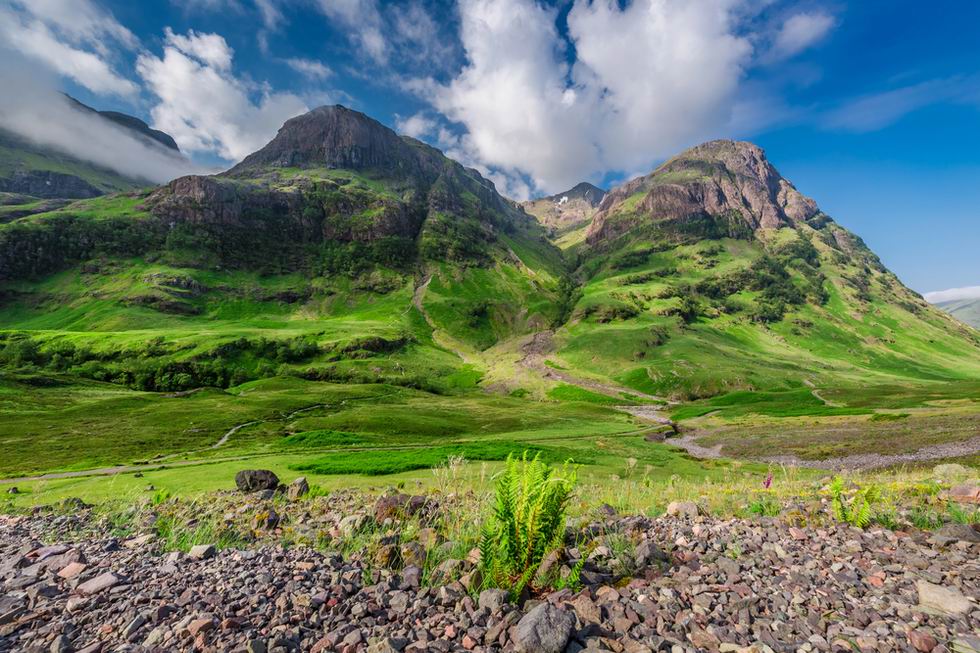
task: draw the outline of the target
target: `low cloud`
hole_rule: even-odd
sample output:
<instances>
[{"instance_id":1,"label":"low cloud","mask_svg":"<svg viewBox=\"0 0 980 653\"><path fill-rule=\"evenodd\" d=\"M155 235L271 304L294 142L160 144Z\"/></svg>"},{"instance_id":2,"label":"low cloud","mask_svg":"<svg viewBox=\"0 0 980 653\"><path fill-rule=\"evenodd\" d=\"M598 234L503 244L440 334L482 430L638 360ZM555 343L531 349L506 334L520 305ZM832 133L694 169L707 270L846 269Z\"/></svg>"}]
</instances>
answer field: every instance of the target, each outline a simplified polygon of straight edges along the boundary
<instances>
[{"instance_id":1,"label":"low cloud","mask_svg":"<svg viewBox=\"0 0 980 653\"><path fill-rule=\"evenodd\" d=\"M0 127L40 146L56 150L114 171L131 178L137 178L155 183L163 183L182 175L204 172L184 157L99 116L77 108L47 80L12 62L0 66L0 87L6 91L0 95Z\"/></svg>"},{"instance_id":2,"label":"low cloud","mask_svg":"<svg viewBox=\"0 0 980 653\"><path fill-rule=\"evenodd\" d=\"M980 286L968 286L970 287L954 288L945 290L926 293L924 297L927 301L934 304L943 302L972 299L980 299Z\"/></svg>"}]
</instances>

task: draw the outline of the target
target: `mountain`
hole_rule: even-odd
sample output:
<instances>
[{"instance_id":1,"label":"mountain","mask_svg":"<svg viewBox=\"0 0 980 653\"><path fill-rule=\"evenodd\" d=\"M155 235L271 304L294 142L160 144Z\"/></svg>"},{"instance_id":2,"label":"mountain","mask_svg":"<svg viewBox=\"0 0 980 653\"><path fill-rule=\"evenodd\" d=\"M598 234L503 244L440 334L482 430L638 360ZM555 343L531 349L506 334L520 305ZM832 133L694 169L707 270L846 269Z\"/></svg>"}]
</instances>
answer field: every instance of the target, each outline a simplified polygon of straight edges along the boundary
<instances>
[{"instance_id":1,"label":"mountain","mask_svg":"<svg viewBox=\"0 0 980 653\"><path fill-rule=\"evenodd\" d=\"M580 206L572 234L579 240L561 251L527 209L502 197L488 180L415 139L402 136L358 111L331 105L287 121L267 145L221 175L182 177L161 187L94 198L0 224L0 361L17 361L146 390L186 390L205 385L222 387L273 375L351 382L381 382L451 393L482 389L544 398L568 383L622 400L622 392L693 399L742 390L808 392L807 387L860 388L944 383L980 375L980 336L908 291L862 242L781 177L758 146L721 140L687 150L648 175L607 192L582 184L537 206Z\"/></svg>"},{"instance_id":2,"label":"mountain","mask_svg":"<svg viewBox=\"0 0 980 653\"><path fill-rule=\"evenodd\" d=\"M965 299L938 302L933 305L950 314L960 321L980 330L980 298L969 298Z\"/></svg>"},{"instance_id":3,"label":"mountain","mask_svg":"<svg viewBox=\"0 0 980 653\"><path fill-rule=\"evenodd\" d=\"M82 331L74 346L83 348L89 378L119 378L129 385L149 389L183 389L203 384L225 386L234 378L253 378L292 370L314 379L383 380L429 388L470 387L482 376L472 365L482 350L519 335L546 328L559 318L559 282L564 272L560 254L533 218L498 194L491 182L419 141L401 136L359 112L337 106L320 108L286 122L269 144L220 176L185 176L159 188L96 198L0 225L0 312L9 328ZM122 334L152 326L162 340L157 355L128 351L109 361L98 355Z\"/></svg>"},{"instance_id":4,"label":"mountain","mask_svg":"<svg viewBox=\"0 0 980 653\"><path fill-rule=\"evenodd\" d=\"M582 288L567 325L555 334L555 362L613 380L639 391L693 398L735 390L786 389L813 383L887 383L889 378L919 379L966 378L980 370L980 337L934 308L902 284L856 236L835 222L777 172L759 147L744 142L714 141L691 149L667 161L651 174L629 182L606 195L586 232L584 245L577 249L576 277Z\"/></svg>"},{"instance_id":5,"label":"mountain","mask_svg":"<svg viewBox=\"0 0 980 653\"><path fill-rule=\"evenodd\" d=\"M71 105L80 111L94 113L116 124L125 128L135 134L175 152L180 152L179 148L173 137L163 131L152 129L145 121L130 115L114 111L101 111L90 107L70 96L65 96Z\"/></svg>"},{"instance_id":6,"label":"mountain","mask_svg":"<svg viewBox=\"0 0 980 653\"><path fill-rule=\"evenodd\" d=\"M524 210L535 217L540 223L546 227L559 246L566 247L573 242L580 241L585 229L588 225L607 192L587 182L581 182L571 189L562 193L524 202L521 205Z\"/></svg>"},{"instance_id":7,"label":"mountain","mask_svg":"<svg viewBox=\"0 0 980 653\"><path fill-rule=\"evenodd\" d=\"M126 176L53 148L41 146L8 130L0 129L0 192L28 197L17 207L9 203L10 195L5 210L0 211L0 221L26 214L36 207L36 200L93 198L104 194L136 189L147 185L146 181ZM118 112L98 111L66 95L71 107L78 111L93 114L123 128L152 147L158 147L167 152L180 153L174 138L163 132L152 129L140 119ZM51 205L42 204L41 209Z\"/></svg>"}]
</instances>

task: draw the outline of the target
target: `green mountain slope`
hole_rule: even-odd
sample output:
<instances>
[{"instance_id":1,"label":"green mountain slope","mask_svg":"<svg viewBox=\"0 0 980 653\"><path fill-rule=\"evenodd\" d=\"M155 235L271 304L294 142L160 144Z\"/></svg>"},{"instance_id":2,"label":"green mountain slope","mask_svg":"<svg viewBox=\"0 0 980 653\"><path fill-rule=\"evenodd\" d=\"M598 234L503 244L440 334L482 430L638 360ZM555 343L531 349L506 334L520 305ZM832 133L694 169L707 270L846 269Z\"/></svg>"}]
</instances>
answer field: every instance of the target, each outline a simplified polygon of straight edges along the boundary
<instances>
[{"instance_id":1,"label":"green mountain slope","mask_svg":"<svg viewBox=\"0 0 980 653\"><path fill-rule=\"evenodd\" d=\"M566 325L556 335L556 360L568 367L612 380L639 391L692 399L738 390L781 390L815 386L865 385L977 378L980 373L980 336L926 303L888 271L861 240L836 223L776 172L760 149L747 143L719 141L696 147L665 163L655 172L611 191L600 207L577 254L581 294Z\"/></svg>"},{"instance_id":2,"label":"green mountain slope","mask_svg":"<svg viewBox=\"0 0 980 653\"><path fill-rule=\"evenodd\" d=\"M563 268L559 252L547 240L539 224L497 193L490 182L418 141L400 136L364 115L341 107L324 107L287 122L273 141L228 172L214 177L183 177L154 190L96 198L0 225L0 318L9 331L3 336L7 366L30 364L150 390L183 390L205 385L227 386L249 379L288 373L323 380L382 381L439 390L474 386L480 375L466 358L502 340L549 326L558 316L557 291Z\"/></svg>"},{"instance_id":3,"label":"green mountain slope","mask_svg":"<svg viewBox=\"0 0 980 653\"><path fill-rule=\"evenodd\" d=\"M941 302L934 305L952 315L958 320L975 328L980 330L980 299L974 298Z\"/></svg>"}]
</instances>

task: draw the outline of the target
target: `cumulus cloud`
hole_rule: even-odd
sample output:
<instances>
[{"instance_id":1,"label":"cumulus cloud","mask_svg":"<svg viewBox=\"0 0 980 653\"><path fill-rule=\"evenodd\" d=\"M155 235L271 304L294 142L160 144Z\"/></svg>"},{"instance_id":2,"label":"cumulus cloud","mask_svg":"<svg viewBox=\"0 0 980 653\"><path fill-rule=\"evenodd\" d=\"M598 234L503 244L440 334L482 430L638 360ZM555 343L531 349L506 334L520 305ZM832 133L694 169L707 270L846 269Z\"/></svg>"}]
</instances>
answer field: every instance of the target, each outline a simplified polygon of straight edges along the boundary
<instances>
[{"instance_id":1,"label":"cumulus cloud","mask_svg":"<svg viewBox=\"0 0 980 653\"><path fill-rule=\"evenodd\" d=\"M791 16L784 22L773 43L772 56L777 59L784 59L794 56L823 39L835 25L835 19L830 15L824 12L818 11L814 12L802 12Z\"/></svg>"},{"instance_id":2,"label":"cumulus cloud","mask_svg":"<svg viewBox=\"0 0 980 653\"><path fill-rule=\"evenodd\" d=\"M138 91L138 86L115 71L112 65L110 44L134 49L138 44L136 37L110 15L87 0L11 0L6 6L0 8L0 49L9 49L44 65L49 69L80 84L94 93L133 97Z\"/></svg>"},{"instance_id":3,"label":"cumulus cloud","mask_svg":"<svg viewBox=\"0 0 980 653\"><path fill-rule=\"evenodd\" d=\"M286 64L295 71L313 80L323 80L333 75L333 71L327 66L320 61L310 59L298 58L290 58L285 60Z\"/></svg>"},{"instance_id":4,"label":"cumulus cloud","mask_svg":"<svg viewBox=\"0 0 980 653\"><path fill-rule=\"evenodd\" d=\"M751 59L752 47L746 37L739 35L737 20L743 4L738 0L704 0L700 2L678 2L671 0L637 0L624 7L613 0L577 0L568 15L568 43L558 34L556 11L531 0L460 0L460 36L467 62L460 73L447 84L418 79L411 88L430 101L441 114L463 128L457 145L464 161L475 161L508 178L508 189L521 185L517 179L526 174L537 191L556 192L605 171L642 169L686 144L712 136L731 121L739 84ZM568 48L574 48L575 62L569 66Z\"/></svg>"},{"instance_id":5,"label":"cumulus cloud","mask_svg":"<svg viewBox=\"0 0 980 653\"><path fill-rule=\"evenodd\" d=\"M434 133L437 128L436 122L432 119L426 116L422 111L411 116L405 117L396 114L395 128L397 132L418 139Z\"/></svg>"},{"instance_id":6,"label":"cumulus cloud","mask_svg":"<svg viewBox=\"0 0 980 653\"><path fill-rule=\"evenodd\" d=\"M257 85L235 76L231 69L231 50L220 35L190 32L186 35L177 35L168 30L162 57L143 52L137 60L137 70L147 89L159 99L150 111L154 126L172 135L183 151L213 153L225 159L236 161L259 148L271 139L285 120L307 111L308 107L301 98L291 93L274 92L266 85Z\"/></svg>"},{"instance_id":7,"label":"cumulus cloud","mask_svg":"<svg viewBox=\"0 0 980 653\"><path fill-rule=\"evenodd\" d=\"M95 114L78 108L55 88L54 80L48 80L8 60L0 69L0 87L5 91L0 96L0 127L16 134L40 146L57 150L128 176L156 183L162 183L181 175L201 171L184 157Z\"/></svg>"},{"instance_id":8,"label":"cumulus cloud","mask_svg":"<svg viewBox=\"0 0 980 653\"><path fill-rule=\"evenodd\" d=\"M166 41L185 53L218 70L225 71L230 69L233 56L233 50L221 35L210 33L204 33L200 34L191 29L186 36L175 34L168 26L165 30Z\"/></svg>"},{"instance_id":9,"label":"cumulus cloud","mask_svg":"<svg viewBox=\"0 0 980 653\"><path fill-rule=\"evenodd\" d=\"M954 288L941 291L930 292L925 294L924 298L931 303L938 303L952 301L972 299L980 299L980 286L969 286L971 287Z\"/></svg>"}]
</instances>

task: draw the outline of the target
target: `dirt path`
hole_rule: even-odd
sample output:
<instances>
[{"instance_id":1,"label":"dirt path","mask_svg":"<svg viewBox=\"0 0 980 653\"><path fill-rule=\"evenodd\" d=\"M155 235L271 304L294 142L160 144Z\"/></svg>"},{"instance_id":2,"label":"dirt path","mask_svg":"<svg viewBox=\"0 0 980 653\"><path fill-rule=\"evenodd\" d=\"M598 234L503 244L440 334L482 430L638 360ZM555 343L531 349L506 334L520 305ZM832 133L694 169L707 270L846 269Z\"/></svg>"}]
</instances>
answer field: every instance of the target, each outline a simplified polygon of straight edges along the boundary
<instances>
[{"instance_id":1,"label":"dirt path","mask_svg":"<svg viewBox=\"0 0 980 653\"><path fill-rule=\"evenodd\" d=\"M545 378L562 381L594 392L619 399L623 399L625 394L630 394L646 400L667 403L676 403L661 397L640 392L632 389L575 376L566 371L553 368L545 364L546 357L554 351L553 331L547 330L533 334L528 341L522 345L523 356L519 362L521 366L536 372Z\"/></svg>"},{"instance_id":2,"label":"dirt path","mask_svg":"<svg viewBox=\"0 0 980 653\"><path fill-rule=\"evenodd\" d=\"M969 455L980 453L980 435L969 440L927 446L913 452L896 454L866 453L816 460L801 459L795 456L777 456L759 457L748 459L756 462L771 463L816 469L851 470L876 469ZM709 448L696 443L697 438L702 437L705 433L694 433L681 438L669 439L667 443L683 449L697 457L714 459L725 457L722 452L722 444Z\"/></svg>"},{"instance_id":3,"label":"dirt path","mask_svg":"<svg viewBox=\"0 0 980 653\"><path fill-rule=\"evenodd\" d=\"M441 347L453 353L466 363L474 363L473 356L462 348L459 342L436 324L429 314L424 305L424 298L428 287L432 279L432 275L430 272L414 290L412 303L421 314L432 331L433 340Z\"/></svg>"}]
</instances>

